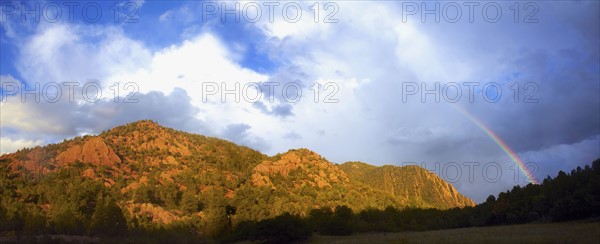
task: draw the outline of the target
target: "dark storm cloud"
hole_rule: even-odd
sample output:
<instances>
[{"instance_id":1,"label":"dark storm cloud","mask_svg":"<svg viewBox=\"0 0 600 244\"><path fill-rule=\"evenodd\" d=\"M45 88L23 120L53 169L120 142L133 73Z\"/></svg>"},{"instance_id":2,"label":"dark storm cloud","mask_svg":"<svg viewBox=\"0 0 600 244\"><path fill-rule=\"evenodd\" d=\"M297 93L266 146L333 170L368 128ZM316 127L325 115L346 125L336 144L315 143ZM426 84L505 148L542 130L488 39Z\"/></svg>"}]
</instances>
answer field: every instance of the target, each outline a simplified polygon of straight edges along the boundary
<instances>
[{"instance_id":1,"label":"dark storm cloud","mask_svg":"<svg viewBox=\"0 0 600 244\"><path fill-rule=\"evenodd\" d=\"M560 50L552 53L540 51L526 53L511 62L515 71L525 73L530 70L527 76L519 79L533 81L539 89L534 96L539 101L533 103L513 102L509 88L505 89L508 101L498 104L480 106L481 116L518 152L534 151L561 144L573 144L600 134L600 83L599 70L590 66L600 67L598 60L594 64L587 61L589 56L597 54L587 52L583 50ZM532 87L528 92L521 87L523 95L533 91ZM496 106L502 109L488 109Z\"/></svg>"},{"instance_id":2,"label":"dark storm cloud","mask_svg":"<svg viewBox=\"0 0 600 244\"><path fill-rule=\"evenodd\" d=\"M191 99L185 90L176 87L171 94L166 95L161 92L150 92L146 94L139 94L138 102L129 104L108 104L111 102L105 102L105 106L113 108L108 110L111 111L117 115L110 117L103 116L111 122L106 124L109 128L120 124L143 119L152 119L162 125L175 128L186 131L210 135L214 133L209 131L204 122L194 117L198 114L199 109L191 104ZM99 108L90 107L89 110L94 111L96 115L91 118L102 118L103 109L101 105Z\"/></svg>"},{"instance_id":3,"label":"dark storm cloud","mask_svg":"<svg viewBox=\"0 0 600 244\"><path fill-rule=\"evenodd\" d=\"M249 125L245 124L231 124L227 126L225 130L222 134L225 138L236 141L246 137L247 133L247 131L251 128Z\"/></svg>"},{"instance_id":4,"label":"dark storm cloud","mask_svg":"<svg viewBox=\"0 0 600 244\"><path fill-rule=\"evenodd\" d=\"M283 104L274 106L271 112L273 114L282 117L292 116L293 115L292 110L292 105L288 104L289 103L285 103Z\"/></svg>"},{"instance_id":5,"label":"dark storm cloud","mask_svg":"<svg viewBox=\"0 0 600 244\"><path fill-rule=\"evenodd\" d=\"M15 110L26 109L29 113L24 117L15 117L11 118L3 116L3 122L2 129L3 135L9 134L13 131L23 138L45 138L47 142L57 141L83 134L96 134L113 127L144 119L151 119L162 125L190 132L214 135L207 128L204 122L195 117L200 110L190 103L190 98L183 89L175 89L169 96L161 92L150 92L146 94L139 93L132 96L130 103L125 102L121 96L118 103L111 99L104 99L93 103L78 99L71 103L66 96L55 104L42 101L38 103L34 102L23 103L16 97L9 97L5 108ZM48 126L38 126L24 127L19 121L34 121L43 118L41 123Z\"/></svg>"},{"instance_id":6,"label":"dark storm cloud","mask_svg":"<svg viewBox=\"0 0 600 244\"><path fill-rule=\"evenodd\" d=\"M11 112L22 110L29 111L24 117L14 116L10 117L2 111L2 135L9 138L13 137L25 139L42 139L48 143L60 141L83 134L98 134L105 130L121 125L144 119L151 119L164 126L188 132L220 137L259 150L267 150L269 146L264 139L249 133L250 126L245 124L230 124L221 132L210 130L206 123L196 117L200 110L191 104L191 99L185 90L176 87L170 94L166 95L161 92L138 93L130 97L129 102L125 102L124 97L119 97L119 102L114 102L113 98L99 100L94 103L86 101L80 97L74 98L75 102L70 102L67 96L55 103L50 103L42 101L38 103L32 102L22 103L18 97L7 97L7 103L2 105ZM22 125L21 121L40 121L32 126ZM43 118L42 122L35 118Z\"/></svg>"},{"instance_id":7,"label":"dark storm cloud","mask_svg":"<svg viewBox=\"0 0 600 244\"><path fill-rule=\"evenodd\" d=\"M600 27L598 2L539 2L540 11L536 16L539 22L530 24L507 21L494 24L479 21L467 26L447 23L427 23L420 26L422 31L435 40L443 40L436 43L452 61L461 62L463 60L476 65L466 81L454 81L444 77L439 77L442 82L496 82L502 84L502 99L497 104L479 100L461 105L507 142L510 147L519 153L541 150L557 145L578 143L600 134ZM517 81L520 85L519 102L514 102L511 87ZM525 96L532 95L539 102L529 103L523 102ZM526 90L524 85L529 82L535 83L536 92L531 89ZM436 142L432 141L423 146L439 149ZM432 109L427 110L437 113L435 106L429 104ZM471 140L479 140L471 135L464 135ZM446 120L453 120L461 116L454 116ZM490 138L481 137L482 142Z\"/></svg>"},{"instance_id":8,"label":"dark storm cloud","mask_svg":"<svg viewBox=\"0 0 600 244\"><path fill-rule=\"evenodd\" d=\"M283 137L283 138L291 140L298 140L302 139L302 136L299 134L295 132L288 132L290 133L286 133Z\"/></svg>"},{"instance_id":9,"label":"dark storm cloud","mask_svg":"<svg viewBox=\"0 0 600 244\"><path fill-rule=\"evenodd\" d=\"M264 114L276 116L283 118L294 115L293 110L293 104L303 99L310 99L307 97L308 87L311 85L306 80L308 76L300 68L293 66L287 66L270 76L269 80L259 83L260 89L263 95L262 101L258 101L252 104L254 107L260 110ZM266 104L273 104L270 107Z\"/></svg>"},{"instance_id":10,"label":"dark storm cloud","mask_svg":"<svg viewBox=\"0 0 600 244\"><path fill-rule=\"evenodd\" d=\"M253 102L253 106L258 109L263 113L265 114L277 116L285 118L285 117L292 116L293 114L292 110L293 108L291 104L287 103L280 104L278 105L274 105L270 110L262 101L258 101L254 103Z\"/></svg>"},{"instance_id":11,"label":"dark storm cloud","mask_svg":"<svg viewBox=\"0 0 600 244\"><path fill-rule=\"evenodd\" d=\"M256 150L263 151L268 150L269 146L264 139L261 138L250 133L251 126L241 123L239 124L229 124L226 128L219 136L227 139L239 144L247 146Z\"/></svg>"}]
</instances>

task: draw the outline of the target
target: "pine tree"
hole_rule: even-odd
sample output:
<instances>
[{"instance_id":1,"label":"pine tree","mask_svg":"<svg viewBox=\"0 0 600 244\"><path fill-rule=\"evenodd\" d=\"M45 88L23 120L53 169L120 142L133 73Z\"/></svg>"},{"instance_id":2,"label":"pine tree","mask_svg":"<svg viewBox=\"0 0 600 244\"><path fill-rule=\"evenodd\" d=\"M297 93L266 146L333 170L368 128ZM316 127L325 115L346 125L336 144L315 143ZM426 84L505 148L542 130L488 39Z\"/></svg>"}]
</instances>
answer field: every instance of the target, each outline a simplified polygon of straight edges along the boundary
<instances>
[{"instance_id":1,"label":"pine tree","mask_svg":"<svg viewBox=\"0 0 600 244\"><path fill-rule=\"evenodd\" d=\"M107 197L105 198L100 194L97 199L96 206L91 220L90 227L90 231L92 234L109 235L118 235L122 233L127 230L127 224L125 218L121 209L111 197Z\"/></svg>"}]
</instances>

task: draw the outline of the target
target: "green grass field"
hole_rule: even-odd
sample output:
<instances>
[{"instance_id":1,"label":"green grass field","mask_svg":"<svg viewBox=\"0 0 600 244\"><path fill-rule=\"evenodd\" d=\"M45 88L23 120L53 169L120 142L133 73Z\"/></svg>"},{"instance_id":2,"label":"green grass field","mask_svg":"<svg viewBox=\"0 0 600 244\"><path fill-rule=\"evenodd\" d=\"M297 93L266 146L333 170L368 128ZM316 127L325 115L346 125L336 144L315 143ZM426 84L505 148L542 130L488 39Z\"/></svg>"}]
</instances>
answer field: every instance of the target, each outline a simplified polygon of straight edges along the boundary
<instances>
[{"instance_id":1,"label":"green grass field","mask_svg":"<svg viewBox=\"0 0 600 244\"><path fill-rule=\"evenodd\" d=\"M433 231L415 232L387 233L369 233L357 234L350 236L324 236L316 235L311 239L310 243L418 243L483 243L487 244L496 243L594 243L600 243L600 222L565 222L563 223L531 224L485 227L454 229Z\"/></svg>"}]
</instances>

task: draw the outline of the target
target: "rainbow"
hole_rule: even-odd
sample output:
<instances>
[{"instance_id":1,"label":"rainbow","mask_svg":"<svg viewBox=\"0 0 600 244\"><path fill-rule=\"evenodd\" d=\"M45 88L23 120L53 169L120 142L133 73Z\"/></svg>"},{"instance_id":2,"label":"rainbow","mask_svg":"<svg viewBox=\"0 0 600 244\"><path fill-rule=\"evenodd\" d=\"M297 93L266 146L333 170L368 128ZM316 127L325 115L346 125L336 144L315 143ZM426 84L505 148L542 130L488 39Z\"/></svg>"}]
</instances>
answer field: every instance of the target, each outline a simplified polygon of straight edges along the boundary
<instances>
[{"instance_id":1,"label":"rainbow","mask_svg":"<svg viewBox=\"0 0 600 244\"><path fill-rule=\"evenodd\" d=\"M513 161L517 163L520 169L531 183L535 184L539 184L538 180L528 168L524 163L522 159L508 146L502 139L480 120L475 117L466 110L458 105L452 104L454 108L455 108L465 116L482 130L500 147Z\"/></svg>"}]
</instances>

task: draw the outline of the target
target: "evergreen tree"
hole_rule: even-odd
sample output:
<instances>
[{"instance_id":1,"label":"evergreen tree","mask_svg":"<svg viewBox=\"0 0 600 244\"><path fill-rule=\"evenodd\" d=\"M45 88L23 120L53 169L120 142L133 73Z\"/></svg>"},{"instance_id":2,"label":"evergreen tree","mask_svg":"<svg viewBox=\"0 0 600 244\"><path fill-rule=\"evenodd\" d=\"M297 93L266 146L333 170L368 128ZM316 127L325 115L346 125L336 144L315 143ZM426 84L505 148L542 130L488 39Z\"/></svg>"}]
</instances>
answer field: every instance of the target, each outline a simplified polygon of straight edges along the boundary
<instances>
[{"instance_id":1,"label":"evergreen tree","mask_svg":"<svg viewBox=\"0 0 600 244\"><path fill-rule=\"evenodd\" d=\"M121 209L111 197L104 197L100 194L97 199L96 206L93 214L90 225L90 232L94 234L107 235L113 236L114 235L119 235L123 233L127 230L127 224L125 218Z\"/></svg>"}]
</instances>

